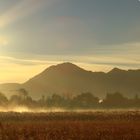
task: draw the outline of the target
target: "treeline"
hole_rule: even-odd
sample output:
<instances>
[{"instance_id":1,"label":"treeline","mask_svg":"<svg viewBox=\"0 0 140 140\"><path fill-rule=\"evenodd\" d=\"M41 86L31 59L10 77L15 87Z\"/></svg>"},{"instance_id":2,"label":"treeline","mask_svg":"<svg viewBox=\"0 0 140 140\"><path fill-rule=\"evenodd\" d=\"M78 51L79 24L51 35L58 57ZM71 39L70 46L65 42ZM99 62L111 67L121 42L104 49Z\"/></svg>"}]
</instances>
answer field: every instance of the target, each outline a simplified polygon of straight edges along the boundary
<instances>
[{"instance_id":1,"label":"treeline","mask_svg":"<svg viewBox=\"0 0 140 140\"><path fill-rule=\"evenodd\" d=\"M27 106L27 107L32 109L39 108L54 108L73 109L102 109L109 108L107 109L120 108L140 108L140 99L137 94L135 97L131 99L128 98L123 96L122 94L118 92L114 93L108 93L105 98L106 99L99 99L99 98L94 96L93 94L89 92L85 93L81 93L81 94L76 96L72 98L65 97L59 96L61 95L54 94L50 97L47 97L43 96L38 100L33 100L31 96L29 96L28 92L24 89L20 89L16 95L12 95L9 99L2 93L0 93L0 107L4 107L23 106Z\"/></svg>"}]
</instances>

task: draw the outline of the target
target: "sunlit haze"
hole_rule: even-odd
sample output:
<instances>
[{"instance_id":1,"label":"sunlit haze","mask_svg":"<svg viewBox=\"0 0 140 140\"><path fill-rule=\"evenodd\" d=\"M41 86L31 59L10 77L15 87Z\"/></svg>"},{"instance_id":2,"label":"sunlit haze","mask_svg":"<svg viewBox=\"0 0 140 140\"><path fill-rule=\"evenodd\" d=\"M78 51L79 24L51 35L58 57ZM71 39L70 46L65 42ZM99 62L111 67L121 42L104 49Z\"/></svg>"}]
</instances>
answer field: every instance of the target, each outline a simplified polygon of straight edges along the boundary
<instances>
[{"instance_id":1,"label":"sunlit haze","mask_svg":"<svg viewBox=\"0 0 140 140\"><path fill-rule=\"evenodd\" d=\"M13 82L17 82L22 83L52 65L64 62L71 62L87 70L96 71L102 71L107 72L113 68L118 67L124 69L140 69L140 38L139 40L140 32L140 2L137 0L69 0L4 0L0 2L0 78L0 83Z\"/></svg>"}]
</instances>

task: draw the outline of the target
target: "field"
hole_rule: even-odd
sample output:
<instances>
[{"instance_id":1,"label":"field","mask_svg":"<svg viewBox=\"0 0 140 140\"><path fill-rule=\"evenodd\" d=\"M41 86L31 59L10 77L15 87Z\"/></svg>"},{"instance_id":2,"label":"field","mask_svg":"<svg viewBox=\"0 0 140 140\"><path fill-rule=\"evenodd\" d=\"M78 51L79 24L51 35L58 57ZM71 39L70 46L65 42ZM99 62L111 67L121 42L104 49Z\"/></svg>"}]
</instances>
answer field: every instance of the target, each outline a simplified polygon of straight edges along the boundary
<instances>
[{"instance_id":1,"label":"field","mask_svg":"<svg viewBox=\"0 0 140 140\"><path fill-rule=\"evenodd\" d=\"M52 113L54 112L46 113L25 113L5 112L1 112L0 115L0 140L140 140L140 112L138 111L96 111L94 112L58 112Z\"/></svg>"}]
</instances>

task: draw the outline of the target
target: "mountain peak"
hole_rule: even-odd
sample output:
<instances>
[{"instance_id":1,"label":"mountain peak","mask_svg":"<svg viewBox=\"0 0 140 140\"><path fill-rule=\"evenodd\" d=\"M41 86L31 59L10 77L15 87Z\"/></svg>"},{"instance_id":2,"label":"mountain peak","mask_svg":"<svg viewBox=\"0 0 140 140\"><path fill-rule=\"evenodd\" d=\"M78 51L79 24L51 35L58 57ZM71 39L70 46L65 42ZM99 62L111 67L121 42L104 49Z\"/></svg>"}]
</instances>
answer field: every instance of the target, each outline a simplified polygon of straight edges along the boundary
<instances>
[{"instance_id":1,"label":"mountain peak","mask_svg":"<svg viewBox=\"0 0 140 140\"><path fill-rule=\"evenodd\" d=\"M85 71L85 70L74 64L69 62L65 62L60 64L59 64L51 66L52 67L47 68L44 72L44 73L53 72L68 73L74 72L78 72Z\"/></svg>"},{"instance_id":2,"label":"mountain peak","mask_svg":"<svg viewBox=\"0 0 140 140\"><path fill-rule=\"evenodd\" d=\"M125 70L120 69L116 67L114 68L110 71L107 73L116 73L125 72Z\"/></svg>"},{"instance_id":3,"label":"mountain peak","mask_svg":"<svg viewBox=\"0 0 140 140\"><path fill-rule=\"evenodd\" d=\"M66 95L70 95L72 97L81 93L89 91L89 92L94 93L95 93L100 96L104 97L105 90L106 91L111 93L117 91L126 93L127 95L132 96L132 92L137 93L139 93L140 89L139 87L140 79L140 73L136 71L130 71L124 70L117 68L112 69L109 73L94 72L90 72L83 69L72 63L67 62L59 64L50 67L45 70L39 74L29 80L23 84L22 85L31 95L31 96L36 98L40 97L40 93L42 95L50 96L51 94L56 93L62 96Z\"/></svg>"},{"instance_id":4,"label":"mountain peak","mask_svg":"<svg viewBox=\"0 0 140 140\"><path fill-rule=\"evenodd\" d=\"M58 67L62 66L63 68L63 66L66 67L78 67L78 66L70 62L66 62L56 65Z\"/></svg>"}]
</instances>

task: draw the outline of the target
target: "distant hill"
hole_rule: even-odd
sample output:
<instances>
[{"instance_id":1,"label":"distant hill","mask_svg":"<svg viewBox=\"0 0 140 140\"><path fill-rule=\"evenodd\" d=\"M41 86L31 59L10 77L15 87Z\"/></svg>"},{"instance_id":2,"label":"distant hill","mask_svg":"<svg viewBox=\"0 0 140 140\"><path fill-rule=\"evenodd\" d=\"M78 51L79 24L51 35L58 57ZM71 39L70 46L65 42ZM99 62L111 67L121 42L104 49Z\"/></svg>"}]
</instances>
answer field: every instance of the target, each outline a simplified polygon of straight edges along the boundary
<instances>
[{"instance_id":1,"label":"distant hill","mask_svg":"<svg viewBox=\"0 0 140 140\"><path fill-rule=\"evenodd\" d=\"M30 93L32 97L37 98L39 98L41 95L50 96L55 93L58 94L71 97L81 93L84 92L91 92L96 96L100 97L104 97L108 92L116 92L118 91L129 97L133 97L136 94L140 95L140 70L127 70L129 71L119 69L117 68L112 69L111 71L107 73L101 72L95 72L87 71L71 63L63 63L55 66L52 66L48 68L41 73L30 79L26 82L20 85L21 84L9 85L8 84L7 89L10 88L16 87L17 88L24 88ZM2 89L3 85L0 85L0 90Z\"/></svg>"}]
</instances>

